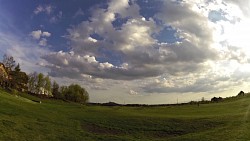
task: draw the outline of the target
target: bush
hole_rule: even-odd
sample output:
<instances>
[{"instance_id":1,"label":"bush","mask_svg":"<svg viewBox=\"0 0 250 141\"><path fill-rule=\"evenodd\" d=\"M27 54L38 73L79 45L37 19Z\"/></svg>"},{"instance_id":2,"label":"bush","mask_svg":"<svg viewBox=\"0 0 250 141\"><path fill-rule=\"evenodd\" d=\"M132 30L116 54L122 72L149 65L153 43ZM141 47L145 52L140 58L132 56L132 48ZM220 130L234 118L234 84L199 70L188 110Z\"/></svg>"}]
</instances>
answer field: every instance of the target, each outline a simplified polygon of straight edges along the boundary
<instances>
[{"instance_id":1,"label":"bush","mask_svg":"<svg viewBox=\"0 0 250 141\"><path fill-rule=\"evenodd\" d=\"M18 91L16 89L12 89L11 92L13 95L18 95Z\"/></svg>"}]
</instances>

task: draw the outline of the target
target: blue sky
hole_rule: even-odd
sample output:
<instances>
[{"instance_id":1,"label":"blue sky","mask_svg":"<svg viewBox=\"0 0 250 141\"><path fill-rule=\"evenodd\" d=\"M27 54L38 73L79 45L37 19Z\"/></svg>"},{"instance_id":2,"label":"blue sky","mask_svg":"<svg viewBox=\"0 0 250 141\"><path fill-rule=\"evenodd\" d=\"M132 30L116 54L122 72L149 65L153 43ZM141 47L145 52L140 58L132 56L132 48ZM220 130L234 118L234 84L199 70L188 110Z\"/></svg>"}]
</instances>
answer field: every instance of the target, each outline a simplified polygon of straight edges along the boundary
<instances>
[{"instance_id":1,"label":"blue sky","mask_svg":"<svg viewBox=\"0 0 250 141\"><path fill-rule=\"evenodd\" d=\"M199 1L165 0L86 0L82 1L78 0L67 1L41 0L35 1L31 0L19 1L0 0L0 56L6 53L13 56L21 64L21 68L28 73L36 71L49 75L52 79L57 81L62 85L73 83L78 83L90 91L90 102L105 102L112 101L120 103L146 103L150 104L163 103L175 103L177 98L182 102L193 100L208 99L214 96L228 96L237 94L241 90L248 91L250 59L248 43L250 30L248 26L250 22L250 2L242 0L203 0Z\"/></svg>"}]
</instances>

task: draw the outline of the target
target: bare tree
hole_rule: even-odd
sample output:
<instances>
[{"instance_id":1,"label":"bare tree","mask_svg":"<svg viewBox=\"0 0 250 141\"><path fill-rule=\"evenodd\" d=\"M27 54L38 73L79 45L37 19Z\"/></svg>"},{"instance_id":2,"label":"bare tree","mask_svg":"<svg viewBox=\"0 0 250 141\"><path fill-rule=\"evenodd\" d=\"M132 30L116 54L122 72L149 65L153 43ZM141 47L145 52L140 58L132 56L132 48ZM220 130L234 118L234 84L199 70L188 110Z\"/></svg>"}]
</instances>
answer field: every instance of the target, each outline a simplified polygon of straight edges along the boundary
<instances>
[{"instance_id":1,"label":"bare tree","mask_svg":"<svg viewBox=\"0 0 250 141\"><path fill-rule=\"evenodd\" d=\"M13 70L13 69L15 66L15 61L13 56L9 56L6 54L4 54L3 59L3 63L7 69L7 71L9 71Z\"/></svg>"}]
</instances>

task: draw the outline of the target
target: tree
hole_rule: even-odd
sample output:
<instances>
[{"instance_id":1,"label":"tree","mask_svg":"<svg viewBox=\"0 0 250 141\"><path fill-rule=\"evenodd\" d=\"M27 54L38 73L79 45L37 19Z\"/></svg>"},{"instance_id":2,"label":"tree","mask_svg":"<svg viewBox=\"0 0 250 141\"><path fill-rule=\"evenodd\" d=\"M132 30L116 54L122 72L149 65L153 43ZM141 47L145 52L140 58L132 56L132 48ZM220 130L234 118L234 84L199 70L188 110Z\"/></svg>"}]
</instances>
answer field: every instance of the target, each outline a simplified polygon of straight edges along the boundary
<instances>
[{"instance_id":1,"label":"tree","mask_svg":"<svg viewBox=\"0 0 250 141\"><path fill-rule=\"evenodd\" d=\"M13 57L11 56L6 55L8 54L4 54L3 59L3 63L7 69L8 72L12 70L15 65L15 61Z\"/></svg>"},{"instance_id":2,"label":"tree","mask_svg":"<svg viewBox=\"0 0 250 141\"><path fill-rule=\"evenodd\" d=\"M89 96L88 92L83 88L80 85L76 84L71 84L70 86L66 87L65 86L62 90L62 93L65 97L65 99L70 101L77 102L85 104L88 102Z\"/></svg>"},{"instance_id":3,"label":"tree","mask_svg":"<svg viewBox=\"0 0 250 141\"><path fill-rule=\"evenodd\" d=\"M18 64L15 68L14 71L19 72L21 71L19 63Z\"/></svg>"},{"instance_id":4,"label":"tree","mask_svg":"<svg viewBox=\"0 0 250 141\"><path fill-rule=\"evenodd\" d=\"M28 76L27 75L25 72L21 72L21 71L19 63L18 64L16 67L15 66L15 61L13 57L5 54L3 57L3 62L4 68L7 74L7 78L5 82L7 87L10 88L15 89L19 91L27 91ZM15 67L14 70L13 71L13 66L14 68Z\"/></svg>"},{"instance_id":5,"label":"tree","mask_svg":"<svg viewBox=\"0 0 250 141\"><path fill-rule=\"evenodd\" d=\"M12 71L10 72L9 73L9 74L11 78L9 81L10 85L10 88L17 89L15 90L22 91L27 91L28 89L27 85L28 83L28 79L29 81L27 74L25 72L17 71Z\"/></svg>"},{"instance_id":6,"label":"tree","mask_svg":"<svg viewBox=\"0 0 250 141\"><path fill-rule=\"evenodd\" d=\"M51 96L52 95L51 88L51 81L48 75L44 78L44 84L45 82L44 86L45 92L46 95Z\"/></svg>"},{"instance_id":7,"label":"tree","mask_svg":"<svg viewBox=\"0 0 250 141\"><path fill-rule=\"evenodd\" d=\"M30 74L29 73L28 79L29 77L28 84L28 91L32 93L36 93L36 88L38 77L37 78L38 74L35 72Z\"/></svg>"},{"instance_id":8,"label":"tree","mask_svg":"<svg viewBox=\"0 0 250 141\"><path fill-rule=\"evenodd\" d=\"M41 72L40 74L39 72L38 77L36 88L36 93L39 94L44 94L44 84L45 86L44 76Z\"/></svg>"},{"instance_id":9,"label":"tree","mask_svg":"<svg viewBox=\"0 0 250 141\"><path fill-rule=\"evenodd\" d=\"M59 86L56 81L54 81L52 87L52 93L53 97L58 99L62 99L61 93L59 91Z\"/></svg>"}]
</instances>

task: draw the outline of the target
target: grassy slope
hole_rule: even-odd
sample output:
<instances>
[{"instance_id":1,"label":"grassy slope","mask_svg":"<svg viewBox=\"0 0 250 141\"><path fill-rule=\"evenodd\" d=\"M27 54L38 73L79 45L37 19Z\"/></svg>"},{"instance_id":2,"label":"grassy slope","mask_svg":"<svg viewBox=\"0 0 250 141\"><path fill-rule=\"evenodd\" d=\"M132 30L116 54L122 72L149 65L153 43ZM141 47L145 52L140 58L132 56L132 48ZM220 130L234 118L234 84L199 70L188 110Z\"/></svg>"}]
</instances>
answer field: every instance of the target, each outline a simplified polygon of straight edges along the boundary
<instances>
[{"instance_id":1,"label":"grassy slope","mask_svg":"<svg viewBox=\"0 0 250 141\"><path fill-rule=\"evenodd\" d=\"M183 140L187 141L190 140L230 140L235 141L250 140L250 124L249 122L250 96L220 103L199 105L201 106L194 105L159 107L153 107L149 108L143 107L111 107L89 106L82 106L77 104L67 103L56 101L45 100L40 104L24 98L14 96L0 90L0 140L63 140L67 141L72 140L132 140L174 140L172 141ZM31 96L28 96L29 99L38 99Z\"/></svg>"}]
</instances>

